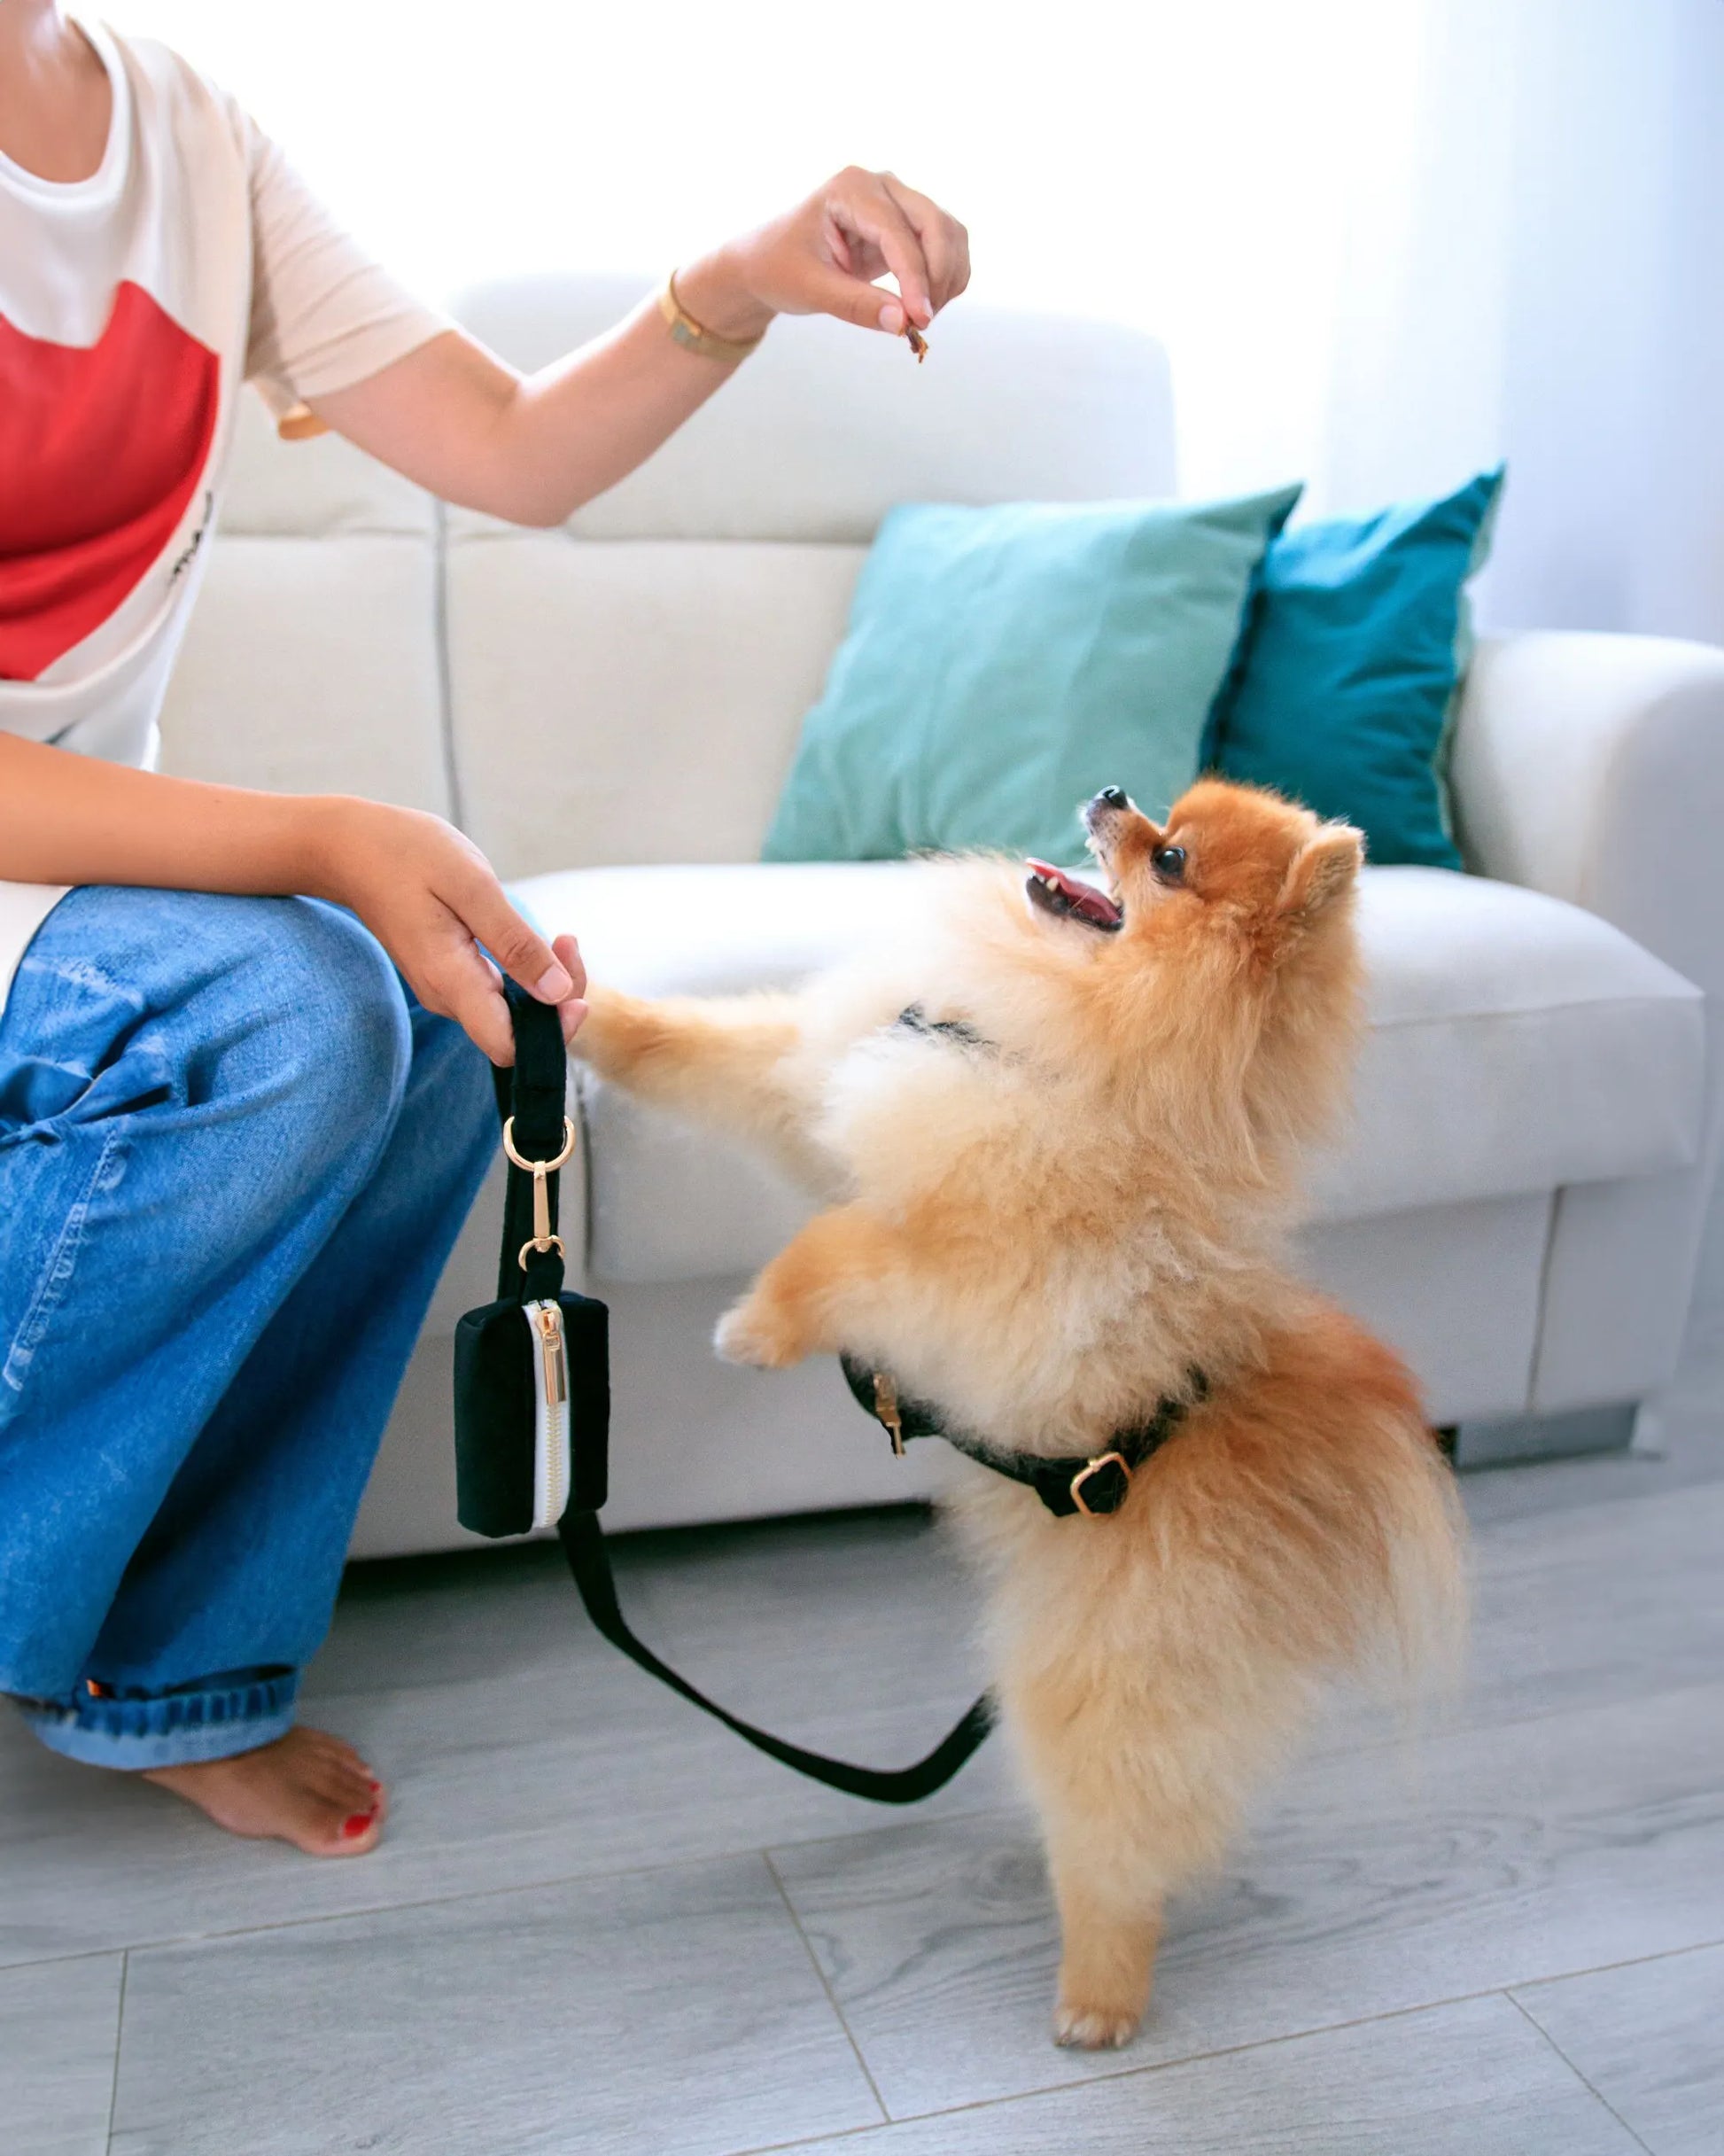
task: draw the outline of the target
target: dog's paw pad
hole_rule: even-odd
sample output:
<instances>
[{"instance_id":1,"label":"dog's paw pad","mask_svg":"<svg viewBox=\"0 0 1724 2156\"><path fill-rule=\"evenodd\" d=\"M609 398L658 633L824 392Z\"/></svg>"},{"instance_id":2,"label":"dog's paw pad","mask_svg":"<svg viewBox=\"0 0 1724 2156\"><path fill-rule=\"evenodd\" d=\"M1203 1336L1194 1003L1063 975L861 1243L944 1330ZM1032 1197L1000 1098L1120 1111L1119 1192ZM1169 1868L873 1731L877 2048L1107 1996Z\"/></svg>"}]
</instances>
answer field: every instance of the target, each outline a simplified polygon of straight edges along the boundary
<instances>
[{"instance_id":1,"label":"dog's paw pad","mask_svg":"<svg viewBox=\"0 0 1724 2156\"><path fill-rule=\"evenodd\" d=\"M1120 2048L1130 2043L1139 2027L1139 2015L1111 2009L1061 2003L1055 2010L1053 2029L1055 2041L1060 2047L1095 2051Z\"/></svg>"}]
</instances>

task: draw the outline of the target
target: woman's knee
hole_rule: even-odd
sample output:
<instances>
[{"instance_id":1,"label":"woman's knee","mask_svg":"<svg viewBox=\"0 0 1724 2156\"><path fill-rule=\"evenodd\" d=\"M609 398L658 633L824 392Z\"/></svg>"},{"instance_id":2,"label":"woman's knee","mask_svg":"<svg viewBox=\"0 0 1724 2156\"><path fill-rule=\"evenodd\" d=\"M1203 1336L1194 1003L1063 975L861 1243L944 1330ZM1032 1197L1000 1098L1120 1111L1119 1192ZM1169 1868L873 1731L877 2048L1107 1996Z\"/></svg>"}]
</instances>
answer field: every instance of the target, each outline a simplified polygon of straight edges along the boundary
<instances>
[{"instance_id":1,"label":"woman's knee","mask_svg":"<svg viewBox=\"0 0 1724 2156\"><path fill-rule=\"evenodd\" d=\"M19 1127L78 1124L161 1106L201 1107L295 1101L314 1116L399 1102L411 1054L406 993L380 946L353 917L315 901L89 886L72 891L44 923L26 954L0 1023L0 1121Z\"/></svg>"},{"instance_id":2,"label":"woman's knee","mask_svg":"<svg viewBox=\"0 0 1724 2156\"><path fill-rule=\"evenodd\" d=\"M315 900L92 887L73 892L44 925L19 971L16 1009L7 1011L8 1041L23 1057L60 1066L73 1120L128 1113L155 1101L220 1116L256 1112L291 1127L290 1142L318 1130L329 1135L394 1114L401 1097L412 1054L407 994L385 952L353 915Z\"/></svg>"},{"instance_id":3,"label":"woman's knee","mask_svg":"<svg viewBox=\"0 0 1724 2156\"><path fill-rule=\"evenodd\" d=\"M413 1054L407 997L391 961L369 931L353 915L319 901L293 898L283 900L216 900L217 907L236 910L207 923L218 963L196 992L197 1060L214 1091L252 1093L292 1104L301 1116L311 1114L369 1122L399 1108Z\"/></svg>"}]
</instances>

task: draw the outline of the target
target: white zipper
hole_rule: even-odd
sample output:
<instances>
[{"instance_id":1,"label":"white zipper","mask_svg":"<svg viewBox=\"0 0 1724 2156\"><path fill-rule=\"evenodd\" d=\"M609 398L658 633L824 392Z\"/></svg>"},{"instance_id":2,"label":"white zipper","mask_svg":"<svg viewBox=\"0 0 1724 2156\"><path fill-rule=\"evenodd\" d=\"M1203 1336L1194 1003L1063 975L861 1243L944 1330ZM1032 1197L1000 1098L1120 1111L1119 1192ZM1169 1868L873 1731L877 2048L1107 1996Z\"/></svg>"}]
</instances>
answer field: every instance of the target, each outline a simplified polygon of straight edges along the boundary
<instances>
[{"instance_id":1,"label":"white zipper","mask_svg":"<svg viewBox=\"0 0 1724 2156\"><path fill-rule=\"evenodd\" d=\"M554 1300L532 1300L522 1305L532 1335L535 1381L534 1530L555 1526L567 1505L571 1474L567 1351L560 1304Z\"/></svg>"}]
</instances>

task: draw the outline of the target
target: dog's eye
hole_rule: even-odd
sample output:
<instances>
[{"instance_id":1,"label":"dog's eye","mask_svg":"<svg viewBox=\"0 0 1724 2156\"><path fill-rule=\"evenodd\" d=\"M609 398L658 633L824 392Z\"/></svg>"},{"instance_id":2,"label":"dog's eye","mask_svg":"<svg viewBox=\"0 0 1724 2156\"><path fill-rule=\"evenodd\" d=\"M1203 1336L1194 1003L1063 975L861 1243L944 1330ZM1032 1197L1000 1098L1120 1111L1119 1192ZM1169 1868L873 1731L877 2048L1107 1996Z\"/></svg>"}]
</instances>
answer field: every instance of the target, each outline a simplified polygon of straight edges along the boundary
<instances>
[{"instance_id":1,"label":"dog's eye","mask_svg":"<svg viewBox=\"0 0 1724 2156\"><path fill-rule=\"evenodd\" d=\"M1171 884L1183 881L1186 862L1186 849L1175 845L1161 845L1154 850L1151 857L1153 869L1161 879Z\"/></svg>"}]
</instances>

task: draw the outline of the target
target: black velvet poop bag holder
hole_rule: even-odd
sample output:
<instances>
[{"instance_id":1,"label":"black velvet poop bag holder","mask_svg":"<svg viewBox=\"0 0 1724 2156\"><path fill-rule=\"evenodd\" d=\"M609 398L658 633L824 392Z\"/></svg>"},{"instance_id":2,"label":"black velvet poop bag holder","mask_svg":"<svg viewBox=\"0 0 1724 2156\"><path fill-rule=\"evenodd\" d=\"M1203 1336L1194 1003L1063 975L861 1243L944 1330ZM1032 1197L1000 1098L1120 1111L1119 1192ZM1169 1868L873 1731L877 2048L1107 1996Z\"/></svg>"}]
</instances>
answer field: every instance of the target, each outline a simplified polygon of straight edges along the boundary
<instances>
[{"instance_id":1,"label":"black velvet poop bag holder","mask_svg":"<svg viewBox=\"0 0 1724 2156\"><path fill-rule=\"evenodd\" d=\"M556 1009L538 1003L511 985L508 992L517 1053L513 1070L494 1071L509 1167L496 1300L462 1317L455 1335L454 1392L458 1519L470 1530L494 1538L555 1525L571 1502L595 1514L605 1501L609 1409L608 1312L605 1304L563 1288L563 1248L558 1226L558 1170L572 1155L575 1131L566 1113L567 1058Z\"/></svg>"},{"instance_id":2,"label":"black velvet poop bag holder","mask_svg":"<svg viewBox=\"0 0 1724 2156\"><path fill-rule=\"evenodd\" d=\"M497 1299L462 1318L455 1338L454 1401L458 1518L470 1530L495 1538L555 1525L582 1603L597 1629L638 1665L769 1756L829 1786L885 1803L909 1803L934 1793L953 1777L989 1734L993 1712L984 1694L926 1758L901 1770L877 1770L815 1754L759 1729L708 1699L636 1638L622 1614L599 1516L606 1498L610 1397L607 1311L604 1304L563 1288L563 1247L557 1232L558 1171L572 1156L577 1133L566 1109L566 1056L558 1013L511 985L506 987L517 1053L513 1070L495 1073L509 1167Z\"/></svg>"}]
</instances>

